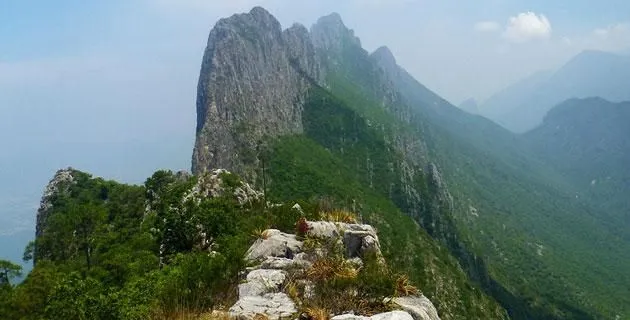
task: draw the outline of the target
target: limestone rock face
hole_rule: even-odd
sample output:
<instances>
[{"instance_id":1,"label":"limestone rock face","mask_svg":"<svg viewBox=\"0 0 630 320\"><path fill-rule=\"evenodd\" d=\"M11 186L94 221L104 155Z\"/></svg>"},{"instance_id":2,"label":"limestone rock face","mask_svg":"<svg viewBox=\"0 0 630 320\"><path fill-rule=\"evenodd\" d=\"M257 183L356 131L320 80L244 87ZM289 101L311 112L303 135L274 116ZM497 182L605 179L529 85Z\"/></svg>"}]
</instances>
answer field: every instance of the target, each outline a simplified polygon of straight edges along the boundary
<instances>
[{"instance_id":1,"label":"limestone rock face","mask_svg":"<svg viewBox=\"0 0 630 320\"><path fill-rule=\"evenodd\" d=\"M322 53L324 52L328 53L329 58L342 52L347 42L358 47L361 47L361 43L359 38L355 36L353 30L348 29L344 24L339 13L333 13L326 16L319 18L315 25L311 29L312 38L315 45Z\"/></svg>"},{"instance_id":2,"label":"limestone rock face","mask_svg":"<svg viewBox=\"0 0 630 320\"><path fill-rule=\"evenodd\" d=\"M239 297L250 296L255 296L262 295L266 293L277 292L279 289L281 284L285 281L286 275L286 271L271 269L258 269L250 272L247 276L247 282L243 283L238 286L239 293Z\"/></svg>"},{"instance_id":3,"label":"limestone rock face","mask_svg":"<svg viewBox=\"0 0 630 320\"><path fill-rule=\"evenodd\" d=\"M374 316L370 317L371 320L414 320L410 314L404 311L400 311L396 310L398 311L393 311L374 315Z\"/></svg>"},{"instance_id":4,"label":"limestone rock face","mask_svg":"<svg viewBox=\"0 0 630 320\"><path fill-rule=\"evenodd\" d=\"M216 169L211 171L207 171L199 175L197 182L186 194L182 200L184 202L189 200L200 201L205 198L214 198L226 195L229 190L232 194L241 205L247 203L260 199L263 195L263 193L255 189L247 183L242 181L238 181L235 186L229 186L227 182L223 178L230 174L230 172L224 169Z\"/></svg>"},{"instance_id":5,"label":"limestone rock face","mask_svg":"<svg viewBox=\"0 0 630 320\"><path fill-rule=\"evenodd\" d=\"M265 237L259 239L251 246L246 255L246 259L250 261L266 260L270 257L277 257L291 259L298 253L302 251L301 250L303 243L296 239L295 235L283 233L275 229L265 230Z\"/></svg>"},{"instance_id":6,"label":"limestone rock face","mask_svg":"<svg viewBox=\"0 0 630 320\"><path fill-rule=\"evenodd\" d=\"M392 299L393 303L398 306L402 309L408 312L412 315L414 320L440 320L436 309L429 299L424 296L418 296L416 297L397 297Z\"/></svg>"},{"instance_id":7,"label":"limestone rock face","mask_svg":"<svg viewBox=\"0 0 630 320\"><path fill-rule=\"evenodd\" d=\"M258 314L266 315L271 320L287 318L297 312L294 302L284 293L269 293L261 296L248 296L240 298L229 310L230 315L235 318L241 320L251 320Z\"/></svg>"},{"instance_id":8,"label":"limestone rock face","mask_svg":"<svg viewBox=\"0 0 630 320\"><path fill-rule=\"evenodd\" d=\"M346 256L350 259L363 256L368 253L374 253L380 260L382 256L380 245L377 234L372 226L364 224L352 224L336 222L320 221L307 221L307 235L316 238L331 239L340 238L343 242L346 252Z\"/></svg>"},{"instance_id":9,"label":"limestone rock face","mask_svg":"<svg viewBox=\"0 0 630 320\"><path fill-rule=\"evenodd\" d=\"M256 172L251 167L251 163L257 163L257 152L258 142L266 137L302 132L302 108L307 90L313 81L318 81L322 76L313 45L306 28L297 24L283 32L279 22L263 8L257 7L245 14L238 14L219 21L210 33L202 64L198 85L196 144L193 152L192 169L195 175L212 168L226 168L239 174L252 182Z\"/></svg>"},{"instance_id":10,"label":"limestone rock face","mask_svg":"<svg viewBox=\"0 0 630 320\"><path fill-rule=\"evenodd\" d=\"M396 310L398 311L394 311L377 314L370 317L356 315L352 314L348 314L338 315L331 318L331 320L418 320L413 318L408 312L402 311Z\"/></svg>"}]
</instances>

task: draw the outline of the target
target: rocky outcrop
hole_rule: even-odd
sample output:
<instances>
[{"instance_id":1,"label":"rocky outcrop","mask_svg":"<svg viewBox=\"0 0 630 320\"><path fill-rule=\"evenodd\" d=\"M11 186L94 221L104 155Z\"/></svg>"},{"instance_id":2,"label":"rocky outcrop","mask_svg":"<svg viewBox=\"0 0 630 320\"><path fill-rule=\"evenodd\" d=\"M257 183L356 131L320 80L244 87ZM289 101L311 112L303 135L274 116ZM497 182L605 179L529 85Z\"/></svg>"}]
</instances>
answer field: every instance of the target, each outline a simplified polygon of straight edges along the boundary
<instances>
[{"instance_id":1,"label":"rocky outcrop","mask_svg":"<svg viewBox=\"0 0 630 320\"><path fill-rule=\"evenodd\" d=\"M182 200L183 203L190 200L198 202L206 198L214 198L227 195L225 194L230 192L241 205L255 201L263 197L263 193L255 189L249 184L241 180L225 169L215 169L198 175L196 184L186 193ZM235 180L228 182L225 178Z\"/></svg>"},{"instance_id":2,"label":"rocky outcrop","mask_svg":"<svg viewBox=\"0 0 630 320\"><path fill-rule=\"evenodd\" d=\"M75 175L78 171L69 167L69 168L58 170L45 188L43 195L40 202L40 206L37 212L36 221L36 238L40 238L44 233L48 224L48 219L53 208L54 203L54 199L61 195L69 192L71 186L76 183L75 179ZM33 258L34 265L36 263L41 253L35 247L35 254Z\"/></svg>"},{"instance_id":3,"label":"rocky outcrop","mask_svg":"<svg viewBox=\"0 0 630 320\"><path fill-rule=\"evenodd\" d=\"M284 319L296 317L301 300L293 301L287 290L290 281L296 281L296 275L302 274L326 254L320 250L305 251L303 242L294 235L280 232L274 229L268 229L261 233L260 237L248 250L245 259L255 265L244 271L244 280L238 287L238 300L229 310L230 316L242 320L249 320L257 318ZM369 251L375 252L382 259L378 237L373 227L369 225L340 223L323 221L305 221L307 232L304 236L309 239L317 239L330 243L342 244L347 262L358 267L362 265L361 257ZM397 310L378 314L368 317L353 314L331 315L333 320L439 320L436 309L426 297L420 295L386 299ZM297 279L303 285L304 299L311 298L315 285L307 279Z\"/></svg>"},{"instance_id":4,"label":"rocky outcrop","mask_svg":"<svg viewBox=\"0 0 630 320\"><path fill-rule=\"evenodd\" d=\"M219 21L210 33L201 68L198 86L196 143L194 148L192 166L193 173L198 174L212 168L226 168L239 174L250 181L255 181L256 172L251 166L257 163L259 142L264 138L286 134L302 132L302 108L307 90L313 81L318 81L322 76L316 54L307 30L303 26L297 25L283 31L279 22L263 8L257 7L245 14L239 14Z\"/></svg>"},{"instance_id":5,"label":"rocky outcrop","mask_svg":"<svg viewBox=\"0 0 630 320\"><path fill-rule=\"evenodd\" d=\"M429 299L423 296L414 296L412 297L397 297L392 299L392 303L411 314L414 320L440 320L436 309Z\"/></svg>"},{"instance_id":6,"label":"rocky outcrop","mask_svg":"<svg viewBox=\"0 0 630 320\"><path fill-rule=\"evenodd\" d=\"M246 255L246 259L251 261L262 260L260 261L270 258L283 258L292 259L295 255L301 251L302 246L302 242L297 240L295 235L283 233L278 230L272 229L264 230L262 237L259 239L251 246Z\"/></svg>"},{"instance_id":7,"label":"rocky outcrop","mask_svg":"<svg viewBox=\"0 0 630 320\"><path fill-rule=\"evenodd\" d=\"M348 259L357 258L361 258L370 253L375 254L377 258L382 260L382 254L380 248L380 244L376 232L372 226L363 224L352 224L336 222L319 221L307 222L307 230L306 235L315 238L331 240L339 239L342 242L346 251L346 255Z\"/></svg>"},{"instance_id":8,"label":"rocky outcrop","mask_svg":"<svg viewBox=\"0 0 630 320\"><path fill-rule=\"evenodd\" d=\"M314 45L319 51L323 55L328 59L334 59L341 54L346 46L349 45L361 48L360 39L354 35L354 31L346 27L338 13L333 13L326 16L319 18L317 22L311 27L311 34Z\"/></svg>"},{"instance_id":9,"label":"rocky outcrop","mask_svg":"<svg viewBox=\"0 0 630 320\"><path fill-rule=\"evenodd\" d=\"M230 309L230 316L240 320L249 320L254 319L258 315L264 315L268 319L272 320L281 319L287 319L297 312L294 302L284 293L269 293L259 296L245 296L240 298Z\"/></svg>"}]
</instances>

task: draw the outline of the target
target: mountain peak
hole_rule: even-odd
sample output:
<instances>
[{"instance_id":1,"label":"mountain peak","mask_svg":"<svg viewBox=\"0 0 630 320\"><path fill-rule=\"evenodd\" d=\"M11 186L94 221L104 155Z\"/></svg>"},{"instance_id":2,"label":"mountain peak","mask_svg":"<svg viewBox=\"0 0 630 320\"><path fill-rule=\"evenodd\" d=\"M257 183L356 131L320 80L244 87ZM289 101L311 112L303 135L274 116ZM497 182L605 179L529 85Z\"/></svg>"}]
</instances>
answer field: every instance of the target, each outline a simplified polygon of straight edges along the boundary
<instances>
[{"instance_id":1,"label":"mountain peak","mask_svg":"<svg viewBox=\"0 0 630 320\"><path fill-rule=\"evenodd\" d=\"M348 41L353 44L361 47L360 40L354 35L354 31L346 27L342 20L341 16L337 13L332 13L322 17L321 16L311 28L311 32L314 44L317 47L325 50L340 51L342 46L345 41Z\"/></svg>"},{"instance_id":2,"label":"mountain peak","mask_svg":"<svg viewBox=\"0 0 630 320\"><path fill-rule=\"evenodd\" d=\"M313 44L305 27L296 24L283 31L277 19L262 7L255 7L248 13L234 15L221 21L211 30L202 63L198 85L197 108L197 134L193 158L193 172L197 174L216 167L226 168L248 178L256 175L251 163L247 163L238 156L256 148L256 144L263 136L272 137L284 134L300 133L302 129L301 113L304 96L311 82L320 79L320 67ZM250 127L258 129L245 135L234 134Z\"/></svg>"},{"instance_id":3,"label":"mountain peak","mask_svg":"<svg viewBox=\"0 0 630 320\"><path fill-rule=\"evenodd\" d=\"M316 25L320 25L325 26L337 28L346 28L340 15L340 14L334 12L324 16L320 17L317 21Z\"/></svg>"},{"instance_id":4,"label":"mountain peak","mask_svg":"<svg viewBox=\"0 0 630 320\"><path fill-rule=\"evenodd\" d=\"M382 46L378 48L371 54L372 57L378 61L384 62L388 64L396 64L396 60L393 54L387 46Z\"/></svg>"},{"instance_id":5,"label":"mountain peak","mask_svg":"<svg viewBox=\"0 0 630 320\"><path fill-rule=\"evenodd\" d=\"M247 13L235 14L228 18L221 19L216 25L214 29L226 29L239 32L243 29L256 30L262 31L264 30L278 33L282 30L280 22L270 13L265 9L259 6L253 8Z\"/></svg>"}]
</instances>

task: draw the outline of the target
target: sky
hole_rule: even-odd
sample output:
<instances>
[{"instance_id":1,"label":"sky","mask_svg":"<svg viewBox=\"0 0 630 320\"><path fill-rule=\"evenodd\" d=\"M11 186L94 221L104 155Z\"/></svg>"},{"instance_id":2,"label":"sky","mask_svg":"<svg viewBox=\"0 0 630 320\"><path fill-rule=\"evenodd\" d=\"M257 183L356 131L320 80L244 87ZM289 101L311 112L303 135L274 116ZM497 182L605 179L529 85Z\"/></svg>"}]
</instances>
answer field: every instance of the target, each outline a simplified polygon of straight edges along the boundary
<instances>
[{"instance_id":1,"label":"sky","mask_svg":"<svg viewBox=\"0 0 630 320\"><path fill-rule=\"evenodd\" d=\"M156 169L189 169L194 138L196 87L201 60L209 31L219 18L247 11L257 4L266 7L286 28L296 21L310 27L318 17L338 11L347 26L353 29L368 52L387 44L402 66L422 83L455 104L471 97L481 101L517 80L537 71L556 68L582 50L591 49L630 53L630 0L527 0L311 0L119 0L97 1L71 0L1 0L0 5L0 172L0 237L32 234L36 210L43 188L57 169L70 166L107 178L140 184Z\"/></svg>"}]
</instances>

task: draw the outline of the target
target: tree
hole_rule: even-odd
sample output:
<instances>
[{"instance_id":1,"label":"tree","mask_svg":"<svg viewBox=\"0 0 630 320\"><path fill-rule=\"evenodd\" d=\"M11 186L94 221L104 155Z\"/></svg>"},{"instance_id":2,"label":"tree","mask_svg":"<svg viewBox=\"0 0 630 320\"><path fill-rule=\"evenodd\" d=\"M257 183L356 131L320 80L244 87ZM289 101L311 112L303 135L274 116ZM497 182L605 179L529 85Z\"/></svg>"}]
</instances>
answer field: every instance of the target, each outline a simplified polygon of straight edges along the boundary
<instances>
[{"instance_id":1,"label":"tree","mask_svg":"<svg viewBox=\"0 0 630 320\"><path fill-rule=\"evenodd\" d=\"M267 190L266 181L266 164L268 163L270 156L270 152L269 147L265 141L259 140L256 145L257 157L261 163L262 173L263 195L263 199L266 203Z\"/></svg>"},{"instance_id":2,"label":"tree","mask_svg":"<svg viewBox=\"0 0 630 320\"><path fill-rule=\"evenodd\" d=\"M23 255L23 261L26 262L33 260L35 249L35 241L30 241L25 248Z\"/></svg>"},{"instance_id":3,"label":"tree","mask_svg":"<svg viewBox=\"0 0 630 320\"><path fill-rule=\"evenodd\" d=\"M0 286L10 285L10 281L14 278L22 275L22 267L11 262L6 260L0 260Z\"/></svg>"}]
</instances>

